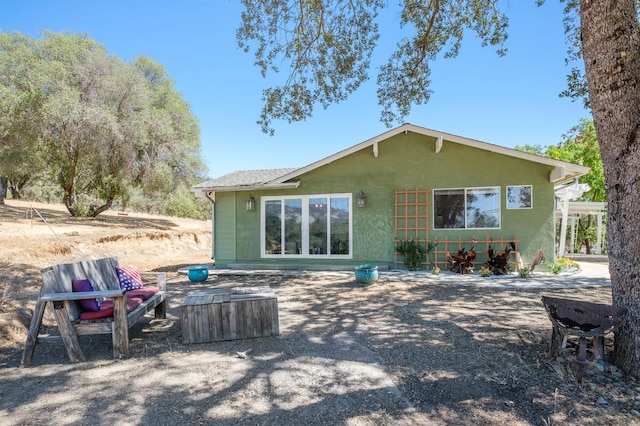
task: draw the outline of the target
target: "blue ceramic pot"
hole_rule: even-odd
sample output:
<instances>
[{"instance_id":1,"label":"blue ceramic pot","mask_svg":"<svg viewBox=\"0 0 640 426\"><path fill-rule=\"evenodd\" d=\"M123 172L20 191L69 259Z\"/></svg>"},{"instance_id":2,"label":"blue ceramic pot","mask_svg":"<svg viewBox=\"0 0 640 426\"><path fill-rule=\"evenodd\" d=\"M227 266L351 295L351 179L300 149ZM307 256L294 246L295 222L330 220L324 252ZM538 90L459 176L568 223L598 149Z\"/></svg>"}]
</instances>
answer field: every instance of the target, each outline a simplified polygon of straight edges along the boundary
<instances>
[{"instance_id":1,"label":"blue ceramic pot","mask_svg":"<svg viewBox=\"0 0 640 426\"><path fill-rule=\"evenodd\" d=\"M374 265L360 265L355 267L355 271L356 283L363 285L371 285L377 280L378 276L378 267Z\"/></svg>"},{"instance_id":2,"label":"blue ceramic pot","mask_svg":"<svg viewBox=\"0 0 640 426\"><path fill-rule=\"evenodd\" d=\"M188 273L188 277L191 282L200 282L205 281L208 277L208 266L195 266L189 268Z\"/></svg>"}]
</instances>

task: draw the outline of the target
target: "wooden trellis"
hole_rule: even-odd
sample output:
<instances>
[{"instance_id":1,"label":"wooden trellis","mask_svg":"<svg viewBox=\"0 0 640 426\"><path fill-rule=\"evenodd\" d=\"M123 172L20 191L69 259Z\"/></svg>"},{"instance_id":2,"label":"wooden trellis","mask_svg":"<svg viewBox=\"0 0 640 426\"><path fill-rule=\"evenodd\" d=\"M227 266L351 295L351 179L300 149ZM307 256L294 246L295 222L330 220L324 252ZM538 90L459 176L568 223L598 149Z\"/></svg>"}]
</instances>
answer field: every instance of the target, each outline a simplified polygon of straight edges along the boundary
<instances>
[{"instance_id":1,"label":"wooden trellis","mask_svg":"<svg viewBox=\"0 0 640 426\"><path fill-rule=\"evenodd\" d=\"M515 254L519 247L519 242L517 236L512 239L505 239L502 235L499 239L488 237L484 239L476 239L475 244L476 258L474 263L478 268L487 263L487 251L490 245L496 251L504 251L505 247L511 243L515 244L516 249L511 251L510 256L510 262L513 271L517 270L517 263ZM434 258L433 264L443 269L446 269L446 253L453 253L463 248L469 250L474 244L473 240L464 240L460 237L457 239L450 239L446 236L444 240L438 240L435 249L432 253Z\"/></svg>"},{"instance_id":2,"label":"wooden trellis","mask_svg":"<svg viewBox=\"0 0 640 426\"><path fill-rule=\"evenodd\" d=\"M426 247L430 239L430 191L426 189L415 189L395 190L394 215L394 248L400 240L414 240ZM490 244L495 251L503 251L508 244L514 243L516 248L510 255L512 270L517 270L516 252L519 248L519 242L517 236L511 239L502 236L498 238L488 237L484 239L476 239L475 243L476 257L475 264L479 266L487 263L487 251ZM433 257L433 265L446 270L446 253L452 253L462 248L470 249L473 244L473 240L464 240L460 237L454 240L446 236L444 240L432 241L438 243L433 252L428 255L425 263L429 264ZM394 264L398 265L403 263L403 259L394 250Z\"/></svg>"},{"instance_id":3,"label":"wooden trellis","mask_svg":"<svg viewBox=\"0 0 640 426\"><path fill-rule=\"evenodd\" d=\"M429 190L425 189L407 189L403 190L395 190L394 239L394 248L399 241L408 240L414 240L425 247L429 240L429 225L430 221L429 210ZM402 259L398 260L398 253L394 251L394 261L395 265L403 263Z\"/></svg>"}]
</instances>

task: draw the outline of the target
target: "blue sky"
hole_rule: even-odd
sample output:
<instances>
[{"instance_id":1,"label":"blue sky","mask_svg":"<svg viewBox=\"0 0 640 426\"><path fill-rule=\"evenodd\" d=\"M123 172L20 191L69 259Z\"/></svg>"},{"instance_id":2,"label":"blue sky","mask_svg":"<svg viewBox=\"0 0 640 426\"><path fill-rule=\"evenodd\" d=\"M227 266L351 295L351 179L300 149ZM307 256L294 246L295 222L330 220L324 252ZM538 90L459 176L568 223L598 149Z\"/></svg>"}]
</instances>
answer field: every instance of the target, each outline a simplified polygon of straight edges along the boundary
<instances>
[{"instance_id":1,"label":"blue sky","mask_svg":"<svg viewBox=\"0 0 640 426\"><path fill-rule=\"evenodd\" d=\"M369 80L348 100L324 110L319 105L312 118L300 123L273 122L276 132L274 137L263 134L256 122L260 115L262 90L280 80L264 79L253 65L253 56L242 51L236 46L235 29L240 25L240 1L218 0L177 1L173 0L116 0L106 1L70 0L21 0L1 2L0 11L0 32L17 31L37 38L44 31L84 33L104 45L110 53L128 62L138 55L145 55L164 65L168 73L200 122L203 157L209 169L208 176L217 177L237 170L304 166L389 130L381 123L376 94L376 67L381 65L400 36L397 13L381 13L383 33ZM499 58L491 48L483 48L473 34L467 34L459 58L440 60L432 65L431 88L434 92L429 103L415 108L405 122L507 147L526 144L547 146L558 143L566 132L589 114L579 102L557 96L566 86L565 46L560 2L552 0L537 8L534 0L505 0L503 4L510 20L508 56Z\"/></svg>"}]
</instances>

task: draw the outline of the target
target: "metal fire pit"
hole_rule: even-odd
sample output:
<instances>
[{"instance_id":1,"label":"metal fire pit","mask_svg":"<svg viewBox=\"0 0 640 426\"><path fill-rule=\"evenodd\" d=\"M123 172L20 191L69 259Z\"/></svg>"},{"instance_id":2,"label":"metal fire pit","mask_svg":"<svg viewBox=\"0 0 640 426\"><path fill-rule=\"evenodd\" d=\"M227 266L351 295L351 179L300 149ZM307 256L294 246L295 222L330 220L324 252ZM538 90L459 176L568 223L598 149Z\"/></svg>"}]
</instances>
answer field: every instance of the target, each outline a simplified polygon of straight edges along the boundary
<instances>
[{"instance_id":1,"label":"metal fire pit","mask_svg":"<svg viewBox=\"0 0 640 426\"><path fill-rule=\"evenodd\" d=\"M542 301L550 319L553 325L553 329L550 353L552 355L560 350L567 360L577 364L577 381L581 382L585 366L592 367L603 357L603 338L621 324L627 313L627 309L612 305L600 304L576 300L542 296ZM575 353L571 353L567 348L570 336L578 337L578 344ZM587 358L587 345L589 337L593 339L592 349L593 353L591 358Z\"/></svg>"}]
</instances>

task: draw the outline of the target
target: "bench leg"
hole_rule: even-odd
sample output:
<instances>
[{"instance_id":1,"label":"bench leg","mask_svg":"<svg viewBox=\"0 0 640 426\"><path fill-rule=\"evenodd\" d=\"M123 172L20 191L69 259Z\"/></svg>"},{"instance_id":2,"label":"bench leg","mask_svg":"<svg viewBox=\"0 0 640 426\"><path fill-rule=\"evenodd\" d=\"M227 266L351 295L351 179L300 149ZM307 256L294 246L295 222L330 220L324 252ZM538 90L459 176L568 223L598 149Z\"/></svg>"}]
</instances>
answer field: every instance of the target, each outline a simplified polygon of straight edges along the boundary
<instances>
[{"instance_id":1,"label":"bench leg","mask_svg":"<svg viewBox=\"0 0 640 426\"><path fill-rule=\"evenodd\" d=\"M79 344L78 337L75 329L69 318L68 311L68 301L55 301L53 304L54 309L53 309L55 318L58 325L59 331L71 362L87 361Z\"/></svg>"},{"instance_id":2,"label":"bench leg","mask_svg":"<svg viewBox=\"0 0 640 426\"><path fill-rule=\"evenodd\" d=\"M164 301L155 307L154 316L157 319L166 319L166 301Z\"/></svg>"},{"instance_id":3,"label":"bench leg","mask_svg":"<svg viewBox=\"0 0 640 426\"><path fill-rule=\"evenodd\" d=\"M43 317L46 304L47 303L39 299L38 299L35 306L33 315L24 348L21 364L22 367L30 367L31 365L36 343Z\"/></svg>"},{"instance_id":4,"label":"bench leg","mask_svg":"<svg viewBox=\"0 0 640 426\"><path fill-rule=\"evenodd\" d=\"M113 357L116 358L129 357L128 317L127 319L126 298L124 297L114 297L114 319L112 327Z\"/></svg>"}]
</instances>

